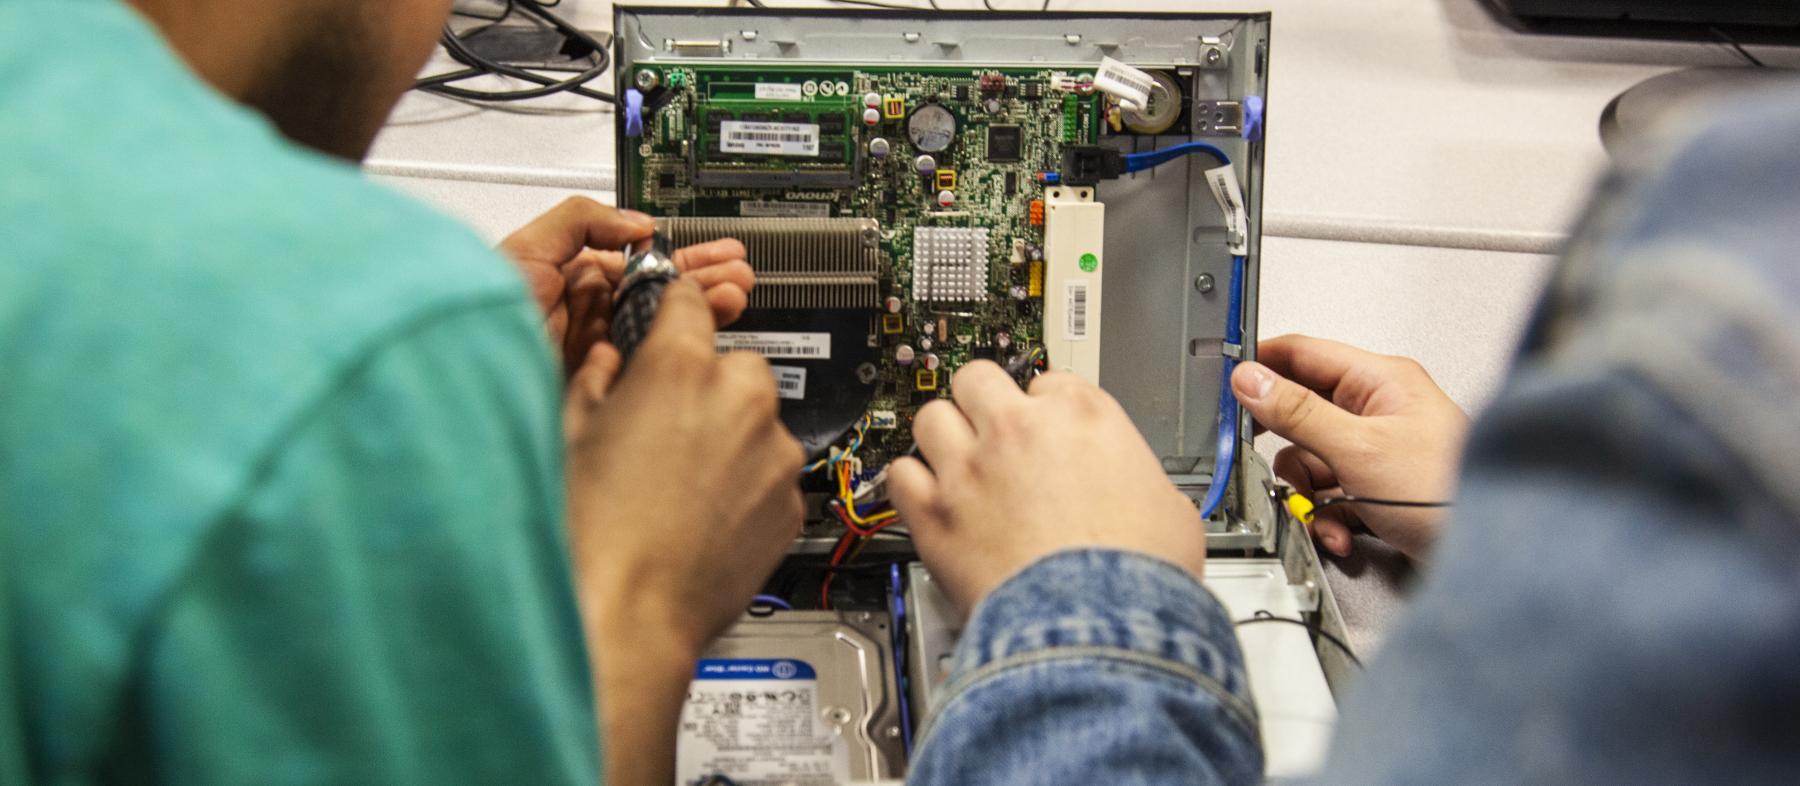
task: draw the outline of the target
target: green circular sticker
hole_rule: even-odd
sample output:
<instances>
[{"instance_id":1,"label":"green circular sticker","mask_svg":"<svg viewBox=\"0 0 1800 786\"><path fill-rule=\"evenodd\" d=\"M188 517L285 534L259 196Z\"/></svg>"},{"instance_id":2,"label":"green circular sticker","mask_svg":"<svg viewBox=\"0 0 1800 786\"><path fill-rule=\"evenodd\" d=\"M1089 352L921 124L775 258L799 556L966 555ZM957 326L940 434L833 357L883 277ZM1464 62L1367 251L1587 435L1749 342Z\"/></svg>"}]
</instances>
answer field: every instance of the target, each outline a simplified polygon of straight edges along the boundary
<instances>
[{"instance_id":1,"label":"green circular sticker","mask_svg":"<svg viewBox=\"0 0 1800 786\"><path fill-rule=\"evenodd\" d=\"M1099 261L1096 255L1092 253L1086 253L1081 256L1079 260L1079 267L1084 272L1093 272L1098 268Z\"/></svg>"}]
</instances>

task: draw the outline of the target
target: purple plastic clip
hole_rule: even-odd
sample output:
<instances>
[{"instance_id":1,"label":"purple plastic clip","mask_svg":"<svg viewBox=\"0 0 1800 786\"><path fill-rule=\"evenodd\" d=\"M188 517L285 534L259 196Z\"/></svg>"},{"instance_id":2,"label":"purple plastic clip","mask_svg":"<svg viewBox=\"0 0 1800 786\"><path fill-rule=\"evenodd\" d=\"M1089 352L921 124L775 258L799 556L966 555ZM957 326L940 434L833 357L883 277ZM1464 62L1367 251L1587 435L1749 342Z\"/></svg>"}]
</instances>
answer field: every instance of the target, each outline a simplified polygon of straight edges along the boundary
<instances>
[{"instance_id":1,"label":"purple plastic clip","mask_svg":"<svg viewBox=\"0 0 1800 786\"><path fill-rule=\"evenodd\" d=\"M1261 141L1263 134L1264 106L1264 98L1260 96L1246 96L1243 100L1244 117L1242 137L1252 143Z\"/></svg>"},{"instance_id":2,"label":"purple plastic clip","mask_svg":"<svg viewBox=\"0 0 1800 786\"><path fill-rule=\"evenodd\" d=\"M644 97L642 92L632 87L625 92L625 104L624 111L626 136L635 138L643 135L644 127L642 114Z\"/></svg>"}]
</instances>

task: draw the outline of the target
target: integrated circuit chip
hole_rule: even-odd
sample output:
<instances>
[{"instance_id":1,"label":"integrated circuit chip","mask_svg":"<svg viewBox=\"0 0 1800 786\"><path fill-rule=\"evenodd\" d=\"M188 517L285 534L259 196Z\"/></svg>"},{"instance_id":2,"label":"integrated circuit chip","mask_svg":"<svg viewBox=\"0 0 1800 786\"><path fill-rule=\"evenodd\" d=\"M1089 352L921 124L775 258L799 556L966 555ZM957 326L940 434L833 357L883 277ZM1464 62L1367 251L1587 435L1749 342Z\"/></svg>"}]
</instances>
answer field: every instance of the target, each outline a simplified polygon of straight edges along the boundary
<instances>
[{"instance_id":1,"label":"integrated circuit chip","mask_svg":"<svg viewBox=\"0 0 1800 786\"><path fill-rule=\"evenodd\" d=\"M989 127L987 135L987 159L993 162L1016 162L1020 160L1023 146L1022 131L1020 126L996 125Z\"/></svg>"}]
</instances>

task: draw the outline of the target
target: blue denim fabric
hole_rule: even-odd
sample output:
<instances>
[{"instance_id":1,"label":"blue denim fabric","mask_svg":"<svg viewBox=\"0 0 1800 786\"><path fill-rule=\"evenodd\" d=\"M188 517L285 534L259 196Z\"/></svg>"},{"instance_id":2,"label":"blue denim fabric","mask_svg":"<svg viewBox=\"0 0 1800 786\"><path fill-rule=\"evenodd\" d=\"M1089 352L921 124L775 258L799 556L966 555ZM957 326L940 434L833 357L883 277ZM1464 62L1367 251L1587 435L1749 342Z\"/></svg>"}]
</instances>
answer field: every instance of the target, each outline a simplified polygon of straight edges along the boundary
<instances>
[{"instance_id":1,"label":"blue denim fabric","mask_svg":"<svg viewBox=\"0 0 1800 786\"><path fill-rule=\"evenodd\" d=\"M1002 584L975 611L958 644L939 710L925 729L908 780L916 785L1058 783L1082 784L1251 783L1259 780L1263 765L1257 722L1239 647L1224 608L1185 570L1148 557L1119 551L1077 550L1047 556Z\"/></svg>"},{"instance_id":2,"label":"blue denim fabric","mask_svg":"<svg viewBox=\"0 0 1800 786\"><path fill-rule=\"evenodd\" d=\"M1472 433L1453 521L1410 611L1346 701L1322 782L1336 784L1800 783L1800 93L1764 95L1720 114L1731 122L1623 165L1604 185L1537 314L1510 379ZM1260 761L1230 626L1204 591L1141 558L1086 551L1045 560L1016 577L982 605L958 654L951 698L920 748L916 784L1254 782Z\"/></svg>"},{"instance_id":3,"label":"blue denim fabric","mask_svg":"<svg viewBox=\"0 0 1800 786\"><path fill-rule=\"evenodd\" d=\"M1472 434L1456 509L1438 558L1407 616L1347 701L1323 780L1332 783L1652 783L1800 783L1800 92L1764 95L1720 114L1732 121L1624 165L1604 185L1537 314L1510 379Z\"/></svg>"}]
</instances>

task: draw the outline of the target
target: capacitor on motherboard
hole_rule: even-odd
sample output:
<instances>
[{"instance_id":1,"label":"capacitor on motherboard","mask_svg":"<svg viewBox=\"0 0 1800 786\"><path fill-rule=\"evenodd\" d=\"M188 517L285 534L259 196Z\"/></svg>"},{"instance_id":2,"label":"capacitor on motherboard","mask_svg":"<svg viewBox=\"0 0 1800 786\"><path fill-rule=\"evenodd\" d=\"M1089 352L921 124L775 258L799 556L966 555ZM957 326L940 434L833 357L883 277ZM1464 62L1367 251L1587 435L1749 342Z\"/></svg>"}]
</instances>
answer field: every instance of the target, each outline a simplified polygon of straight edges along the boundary
<instances>
[{"instance_id":1,"label":"capacitor on motherboard","mask_svg":"<svg viewBox=\"0 0 1800 786\"><path fill-rule=\"evenodd\" d=\"M996 348L1000 350L1005 350L1011 347L1012 340L1010 334L1006 332L1002 331L995 334L994 341Z\"/></svg>"},{"instance_id":2,"label":"capacitor on motherboard","mask_svg":"<svg viewBox=\"0 0 1800 786\"><path fill-rule=\"evenodd\" d=\"M952 207L956 201L956 197L954 192L949 190L942 190L938 192L937 199L939 206L946 208Z\"/></svg>"},{"instance_id":3,"label":"capacitor on motherboard","mask_svg":"<svg viewBox=\"0 0 1800 786\"><path fill-rule=\"evenodd\" d=\"M901 345L895 351L895 361L902 366L908 366L912 364L916 356L915 350L909 345Z\"/></svg>"},{"instance_id":4,"label":"capacitor on motherboard","mask_svg":"<svg viewBox=\"0 0 1800 786\"><path fill-rule=\"evenodd\" d=\"M919 340L919 348L924 351L930 351L934 346L933 339L926 335Z\"/></svg>"},{"instance_id":5,"label":"capacitor on motherboard","mask_svg":"<svg viewBox=\"0 0 1800 786\"><path fill-rule=\"evenodd\" d=\"M863 95L862 103L866 108L877 109L881 106L882 98L880 93L870 92Z\"/></svg>"},{"instance_id":6,"label":"capacitor on motherboard","mask_svg":"<svg viewBox=\"0 0 1800 786\"><path fill-rule=\"evenodd\" d=\"M933 353L924 354L922 362L925 369L936 371L941 365L941 359L937 354Z\"/></svg>"},{"instance_id":7,"label":"capacitor on motherboard","mask_svg":"<svg viewBox=\"0 0 1800 786\"><path fill-rule=\"evenodd\" d=\"M995 98L989 98L983 102L982 106L985 112L991 115L1000 113L1002 108L1001 102Z\"/></svg>"},{"instance_id":8,"label":"capacitor on motherboard","mask_svg":"<svg viewBox=\"0 0 1800 786\"><path fill-rule=\"evenodd\" d=\"M878 159L884 159L890 154L891 146L887 139L880 137L876 137L868 142L868 151L871 157Z\"/></svg>"},{"instance_id":9,"label":"capacitor on motherboard","mask_svg":"<svg viewBox=\"0 0 1800 786\"><path fill-rule=\"evenodd\" d=\"M915 170L919 175L928 177L934 176L937 169L937 162L935 158L928 154L922 154L915 159L914 164Z\"/></svg>"},{"instance_id":10,"label":"capacitor on motherboard","mask_svg":"<svg viewBox=\"0 0 1800 786\"><path fill-rule=\"evenodd\" d=\"M870 126L875 126L881 121L881 113L879 109L873 108L867 108L863 113L862 118L865 125Z\"/></svg>"},{"instance_id":11,"label":"capacitor on motherboard","mask_svg":"<svg viewBox=\"0 0 1800 786\"><path fill-rule=\"evenodd\" d=\"M1029 296L1026 286L1022 285L1015 285L1010 288L1009 293L1014 300L1021 301L1027 300Z\"/></svg>"},{"instance_id":12,"label":"capacitor on motherboard","mask_svg":"<svg viewBox=\"0 0 1800 786\"><path fill-rule=\"evenodd\" d=\"M885 299L884 304L885 309L889 313L897 314L901 311L903 304L902 300L896 296L890 296Z\"/></svg>"}]
</instances>

